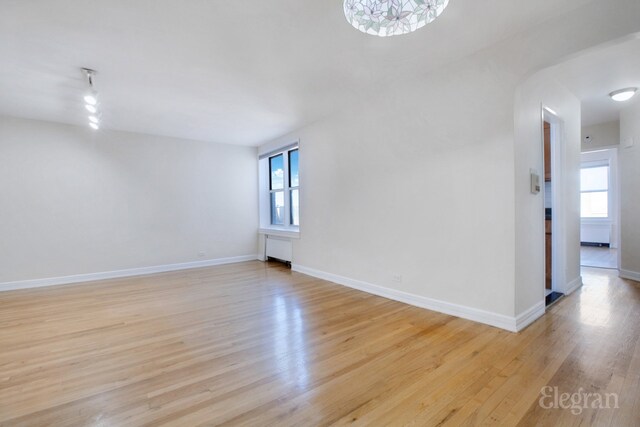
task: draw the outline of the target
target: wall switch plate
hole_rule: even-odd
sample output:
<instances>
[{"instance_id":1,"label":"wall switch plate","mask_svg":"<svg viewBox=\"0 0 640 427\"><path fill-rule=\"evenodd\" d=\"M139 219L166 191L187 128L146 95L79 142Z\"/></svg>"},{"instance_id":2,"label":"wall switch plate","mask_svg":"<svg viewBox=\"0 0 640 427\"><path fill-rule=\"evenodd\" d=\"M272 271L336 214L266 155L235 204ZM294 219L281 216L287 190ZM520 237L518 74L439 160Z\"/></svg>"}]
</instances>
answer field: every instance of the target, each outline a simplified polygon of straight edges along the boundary
<instances>
[{"instance_id":1,"label":"wall switch plate","mask_svg":"<svg viewBox=\"0 0 640 427\"><path fill-rule=\"evenodd\" d=\"M540 180L540 176L536 170L532 169L530 169L530 182L531 186L530 190L532 194L539 194L541 190Z\"/></svg>"},{"instance_id":2,"label":"wall switch plate","mask_svg":"<svg viewBox=\"0 0 640 427\"><path fill-rule=\"evenodd\" d=\"M622 146L625 148L630 148L634 146L634 142L633 138L629 137L631 138L627 138L622 141Z\"/></svg>"}]
</instances>

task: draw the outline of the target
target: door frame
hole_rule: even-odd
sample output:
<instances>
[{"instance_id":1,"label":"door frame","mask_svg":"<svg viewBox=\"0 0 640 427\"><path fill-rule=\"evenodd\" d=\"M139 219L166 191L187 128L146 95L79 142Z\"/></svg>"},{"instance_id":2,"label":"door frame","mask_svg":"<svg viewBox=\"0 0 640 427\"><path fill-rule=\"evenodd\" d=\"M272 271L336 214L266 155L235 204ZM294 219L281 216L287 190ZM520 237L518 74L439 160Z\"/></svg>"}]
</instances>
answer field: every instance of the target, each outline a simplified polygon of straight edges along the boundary
<instances>
[{"instance_id":1,"label":"door frame","mask_svg":"<svg viewBox=\"0 0 640 427\"><path fill-rule=\"evenodd\" d=\"M541 114L541 146L542 158L544 159L544 123L548 122L551 126L551 169L552 179L551 183L552 201L552 291L563 293L567 294L566 284L566 228L561 225L565 223L566 200L564 196L566 179L563 166L565 157L564 128L564 122L555 111L543 104ZM546 219L542 210L542 220ZM546 190L543 185L543 198ZM546 285L543 281L542 286L546 290ZM544 244L543 250L546 256L546 249ZM542 170L544 171L544 160Z\"/></svg>"}]
</instances>

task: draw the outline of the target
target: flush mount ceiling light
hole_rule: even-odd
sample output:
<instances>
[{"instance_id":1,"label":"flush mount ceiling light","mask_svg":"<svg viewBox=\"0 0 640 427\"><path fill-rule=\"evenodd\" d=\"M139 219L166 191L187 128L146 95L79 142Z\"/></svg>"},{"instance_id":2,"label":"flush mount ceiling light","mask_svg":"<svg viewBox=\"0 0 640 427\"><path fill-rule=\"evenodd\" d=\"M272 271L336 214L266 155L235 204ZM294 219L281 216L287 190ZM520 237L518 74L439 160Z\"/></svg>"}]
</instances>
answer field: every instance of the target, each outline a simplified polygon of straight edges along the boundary
<instances>
[{"instance_id":1,"label":"flush mount ceiling light","mask_svg":"<svg viewBox=\"0 0 640 427\"><path fill-rule=\"evenodd\" d=\"M434 21L447 7L449 0L344 0L344 13L349 23L357 29L368 34L384 37L404 34L412 32Z\"/></svg>"},{"instance_id":2,"label":"flush mount ceiling light","mask_svg":"<svg viewBox=\"0 0 640 427\"><path fill-rule=\"evenodd\" d=\"M609 95L613 100L618 102L622 102L626 101L630 99L634 96L638 89L636 88L626 88L610 93Z\"/></svg>"},{"instance_id":3,"label":"flush mount ceiling light","mask_svg":"<svg viewBox=\"0 0 640 427\"><path fill-rule=\"evenodd\" d=\"M98 94L94 86L94 79L96 72L93 70L86 68L82 68L82 71L87 81L88 85L88 91L83 98L85 102L85 108L90 114L88 118L89 120L89 125L92 129L97 130L99 129L99 109Z\"/></svg>"}]
</instances>

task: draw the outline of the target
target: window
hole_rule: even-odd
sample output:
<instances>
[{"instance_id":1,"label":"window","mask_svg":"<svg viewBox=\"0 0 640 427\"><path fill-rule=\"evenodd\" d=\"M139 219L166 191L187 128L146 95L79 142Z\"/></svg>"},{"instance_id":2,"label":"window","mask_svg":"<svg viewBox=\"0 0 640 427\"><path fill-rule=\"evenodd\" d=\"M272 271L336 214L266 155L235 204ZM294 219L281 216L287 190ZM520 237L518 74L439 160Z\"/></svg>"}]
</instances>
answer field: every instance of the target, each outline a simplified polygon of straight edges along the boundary
<instances>
[{"instance_id":1,"label":"window","mask_svg":"<svg viewBox=\"0 0 640 427\"><path fill-rule=\"evenodd\" d=\"M581 168L581 218L609 218L609 165L600 166L586 167Z\"/></svg>"},{"instance_id":2,"label":"window","mask_svg":"<svg viewBox=\"0 0 640 427\"><path fill-rule=\"evenodd\" d=\"M268 195L261 204L261 227L273 227L290 229L296 233L300 223L299 152L297 144L275 152L270 153L261 157L261 182L261 191Z\"/></svg>"}]
</instances>

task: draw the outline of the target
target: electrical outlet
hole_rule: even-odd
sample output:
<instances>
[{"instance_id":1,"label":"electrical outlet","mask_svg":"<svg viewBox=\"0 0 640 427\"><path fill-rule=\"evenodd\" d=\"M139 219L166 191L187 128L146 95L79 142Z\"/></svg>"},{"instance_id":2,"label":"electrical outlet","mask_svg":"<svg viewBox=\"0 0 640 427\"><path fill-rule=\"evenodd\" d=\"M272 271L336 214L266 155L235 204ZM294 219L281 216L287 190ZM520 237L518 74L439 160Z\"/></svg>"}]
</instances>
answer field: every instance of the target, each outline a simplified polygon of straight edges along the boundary
<instances>
[{"instance_id":1,"label":"electrical outlet","mask_svg":"<svg viewBox=\"0 0 640 427\"><path fill-rule=\"evenodd\" d=\"M394 274L392 277L393 282L397 283L401 283L403 279L403 278L401 274Z\"/></svg>"},{"instance_id":2,"label":"electrical outlet","mask_svg":"<svg viewBox=\"0 0 640 427\"><path fill-rule=\"evenodd\" d=\"M198 251L198 257L202 258L205 257L205 253L204 251L200 251L199 253Z\"/></svg>"}]
</instances>

